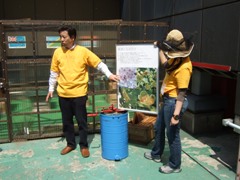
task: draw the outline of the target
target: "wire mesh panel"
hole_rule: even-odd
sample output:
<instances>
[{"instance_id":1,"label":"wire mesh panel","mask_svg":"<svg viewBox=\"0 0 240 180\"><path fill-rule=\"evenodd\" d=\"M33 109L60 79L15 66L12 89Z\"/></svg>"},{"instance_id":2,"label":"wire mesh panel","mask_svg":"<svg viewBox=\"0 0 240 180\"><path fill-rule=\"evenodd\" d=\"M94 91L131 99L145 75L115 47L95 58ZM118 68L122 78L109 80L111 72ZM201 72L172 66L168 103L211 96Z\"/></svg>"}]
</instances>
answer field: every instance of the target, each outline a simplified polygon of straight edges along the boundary
<instances>
[{"instance_id":1,"label":"wire mesh panel","mask_svg":"<svg viewBox=\"0 0 240 180\"><path fill-rule=\"evenodd\" d=\"M122 22L119 27L121 33L118 35L120 36L119 39L120 42L133 42L131 43L139 42L143 43L144 42L154 42L152 41L163 39L168 31L168 25L167 27L166 23L158 22L160 23L151 22L147 23L139 22Z\"/></svg>"},{"instance_id":2,"label":"wire mesh panel","mask_svg":"<svg viewBox=\"0 0 240 180\"><path fill-rule=\"evenodd\" d=\"M89 49L98 55L104 63L106 63L112 73L116 73L116 68L115 47L117 43L126 42L154 42L168 27L166 23L158 23L110 21L30 21L0 21L0 28L2 41L0 45L1 67L1 71L4 87L4 92L0 106L0 141L8 142L14 140L31 139L47 137L62 136L62 119L56 92L49 102L44 101L48 91L48 82L50 70L51 58L53 53L56 48L61 46L60 40L57 30L62 25L70 25L76 28L77 32L76 43ZM112 104L116 107L117 84L111 82L100 72L93 68L89 68L89 83L87 107L89 132L99 132L100 121L97 113L104 107L107 108ZM76 129L76 133L79 132L75 121Z\"/></svg>"},{"instance_id":3,"label":"wire mesh panel","mask_svg":"<svg viewBox=\"0 0 240 180\"><path fill-rule=\"evenodd\" d=\"M41 57L48 57L52 56L53 53L55 48L59 46L60 46L60 40L57 30L56 32L57 27L53 27L55 28L43 29L38 29L38 30L34 32L35 36L35 41L36 41L35 45L36 49L36 56Z\"/></svg>"},{"instance_id":4,"label":"wire mesh panel","mask_svg":"<svg viewBox=\"0 0 240 180\"><path fill-rule=\"evenodd\" d=\"M105 24L94 24L93 27L93 40L95 44L93 47L93 52L102 56L114 56L115 52L115 44L117 43L118 39L118 32L117 25L115 24L103 25Z\"/></svg>"},{"instance_id":5,"label":"wire mesh panel","mask_svg":"<svg viewBox=\"0 0 240 180\"><path fill-rule=\"evenodd\" d=\"M53 136L61 135L62 133L62 122L61 113L59 112L51 112L53 113L49 113L41 114L40 117L41 121L40 122L40 133L42 137Z\"/></svg>"},{"instance_id":6,"label":"wire mesh panel","mask_svg":"<svg viewBox=\"0 0 240 180\"><path fill-rule=\"evenodd\" d=\"M6 49L8 57L12 57L27 56L33 56L33 37L31 31L27 30L19 31L10 30L12 31L6 32L5 36L6 42ZM16 50L17 48L17 52Z\"/></svg>"},{"instance_id":7,"label":"wire mesh panel","mask_svg":"<svg viewBox=\"0 0 240 180\"><path fill-rule=\"evenodd\" d=\"M1 98L2 101L0 101L0 143L3 142L9 142L10 140L8 129L7 116L6 107L7 109L5 100Z\"/></svg>"},{"instance_id":8,"label":"wire mesh panel","mask_svg":"<svg viewBox=\"0 0 240 180\"><path fill-rule=\"evenodd\" d=\"M142 26L121 26L121 30L122 32L121 36L121 40L130 40L134 42L134 41L138 41L141 40L141 41L146 39L145 36L144 31L144 27Z\"/></svg>"}]
</instances>

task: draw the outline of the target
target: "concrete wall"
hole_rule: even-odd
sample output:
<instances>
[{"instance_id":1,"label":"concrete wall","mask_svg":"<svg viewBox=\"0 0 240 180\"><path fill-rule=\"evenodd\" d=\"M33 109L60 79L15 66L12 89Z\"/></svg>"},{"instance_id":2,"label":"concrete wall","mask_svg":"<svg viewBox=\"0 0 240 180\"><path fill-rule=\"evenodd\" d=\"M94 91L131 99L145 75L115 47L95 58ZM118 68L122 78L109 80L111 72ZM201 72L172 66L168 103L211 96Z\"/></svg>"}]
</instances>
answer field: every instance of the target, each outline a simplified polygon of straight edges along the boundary
<instances>
[{"instance_id":1,"label":"concrete wall","mask_svg":"<svg viewBox=\"0 0 240 180\"><path fill-rule=\"evenodd\" d=\"M96 0L0 0L0 19L8 20L17 19L24 19L28 18L34 20L103 20L116 19L120 19L121 9L121 0L100 0L102 1Z\"/></svg>"},{"instance_id":2,"label":"concrete wall","mask_svg":"<svg viewBox=\"0 0 240 180\"><path fill-rule=\"evenodd\" d=\"M179 29L187 36L193 35L193 40L195 44L195 48L191 56L193 61L203 62L231 66L232 70L239 70L240 68L239 58L240 50L240 2L235 0L216 0L212 1L206 0L183 0L179 1L173 0L154 0L150 1L146 0L125 0L123 6L124 11L122 15L122 20L141 21L164 21L170 23L170 29L175 28Z\"/></svg>"},{"instance_id":3,"label":"concrete wall","mask_svg":"<svg viewBox=\"0 0 240 180\"><path fill-rule=\"evenodd\" d=\"M223 87L226 82L226 77L231 77L237 81L228 81L231 88L232 96L224 92L219 92L223 95L228 97L228 103L226 112L235 111L235 114L240 115L239 108L240 110L240 101L238 93L240 81L238 75L235 73L240 71L240 0L183 0L179 1L175 0L125 0L123 6L124 10L122 16L122 20L139 21L161 21L168 22L170 26L169 30L175 28L181 30L185 36L192 37L192 41L194 42L195 46L191 56L192 61L211 64L227 66L231 68L231 72L218 72L214 70L209 71L211 75L224 76L218 84L211 83L211 86ZM202 91L201 86L192 88ZM232 106L236 100L234 108ZM237 85L238 88L233 88ZM200 82L200 84L205 82Z\"/></svg>"}]
</instances>

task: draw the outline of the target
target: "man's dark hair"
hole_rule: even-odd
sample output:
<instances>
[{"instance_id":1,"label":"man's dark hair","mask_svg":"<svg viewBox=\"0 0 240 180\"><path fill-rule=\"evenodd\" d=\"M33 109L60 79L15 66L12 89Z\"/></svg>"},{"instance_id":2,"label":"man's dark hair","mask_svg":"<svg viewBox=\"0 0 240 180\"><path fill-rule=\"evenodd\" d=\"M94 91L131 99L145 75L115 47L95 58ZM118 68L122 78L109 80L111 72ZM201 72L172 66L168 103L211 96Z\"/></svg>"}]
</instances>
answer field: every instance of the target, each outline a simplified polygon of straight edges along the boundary
<instances>
[{"instance_id":1,"label":"man's dark hair","mask_svg":"<svg viewBox=\"0 0 240 180\"><path fill-rule=\"evenodd\" d=\"M72 38L76 39L76 29L71 26L63 26L58 29L58 33L62 32L63 31L67 31L69 36Z\"/></svg>"}]
</instances>

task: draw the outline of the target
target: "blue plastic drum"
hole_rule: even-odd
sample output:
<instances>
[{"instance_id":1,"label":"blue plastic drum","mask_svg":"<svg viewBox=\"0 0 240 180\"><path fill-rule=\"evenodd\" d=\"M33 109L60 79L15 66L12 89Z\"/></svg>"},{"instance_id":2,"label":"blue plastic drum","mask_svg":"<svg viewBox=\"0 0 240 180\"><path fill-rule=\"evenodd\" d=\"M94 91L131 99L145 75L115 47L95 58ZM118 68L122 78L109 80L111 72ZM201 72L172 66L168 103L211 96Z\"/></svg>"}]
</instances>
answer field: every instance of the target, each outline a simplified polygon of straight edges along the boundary
<instances>
[{"instance_id":1,"label":"blue plastic drum","mask_svg":"<svg viewBox=\"0 0 240 180\"><path fill-rule=\"evenodd\" d=\"M128 155L128 114L126 110L124 113L116 113L106 114L102 113L100 114L101 132L101 137L102 157L105 159L118 161L127 157Z\"/></svg>"}]
</instances>

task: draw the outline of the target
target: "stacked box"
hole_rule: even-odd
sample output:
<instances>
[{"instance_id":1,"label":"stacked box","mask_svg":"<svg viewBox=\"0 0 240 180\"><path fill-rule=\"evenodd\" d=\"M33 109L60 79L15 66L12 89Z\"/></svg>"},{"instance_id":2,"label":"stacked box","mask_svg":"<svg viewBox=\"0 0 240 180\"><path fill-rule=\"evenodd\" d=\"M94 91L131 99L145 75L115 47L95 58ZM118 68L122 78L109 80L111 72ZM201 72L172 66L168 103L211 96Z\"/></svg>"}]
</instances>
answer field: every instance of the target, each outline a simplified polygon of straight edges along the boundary
<instances>
[{"instance_id":1,"label":"stacked box","mask_svg":"<svg viewBox=\"0 0 240 180\"><path fill-rule=\"evenodd\" d=\"M199 113L195 113L188 111L186 111L183 116L181 120L181 128L192 134L205 133L213 132L217 132L221 130L222 128L223 111L217 112L211 112Z\"/></svg>"},{"instance_id":2,"label":"stacked box","mask_svg":"<svg viewBox=\"0 0 240 180\"><path fill-rule=\"evenodd\" d=\"M117 94L107 94L107 102L110 104L117 104Z\"/></svg>"},{"instance_id":3,"label":"stacked box","mask_svg":"<svg viewBox=\"0 0 240 180\"><path fill-rule=\"evenodd\" d=\"M107 94L107 102L110 104L117 104L117 94ZM116 90L117 88L117 82L109 82L108 85L108 90Z\"/></svg>"},{"instance_id":4,"label":"stacked box","mask_svg":"<svg viewBox=\"0 0 240 180\"><path fill-rule=\"evenodd\" d=\"M109 90L113 90L117 89L117 82L109 82L108 84L108 88Z\"/></svg>"},{"instance_id":5,"label":"stacked box","mask_svg":"<svg viewBox=\"0 0 240 180\"><path fill-rule=\"evenodd\" d=\"M207 95L211 94L211 81L212 79L211 74L207 73L209 72L202 71L195 69L193 69L191 84L191 93L195 94L196 95Z\"/></svg>"},{"instance_id":6,"label":"stacked box","mask_svg":"<svg viewBox=\"0 0 240 180\"><path fill-rule=\"evenodd\" d=\"M6 103L4 102L0 102L0 114L5 114L6 112Z\"/></svg>"}]
</instances>

